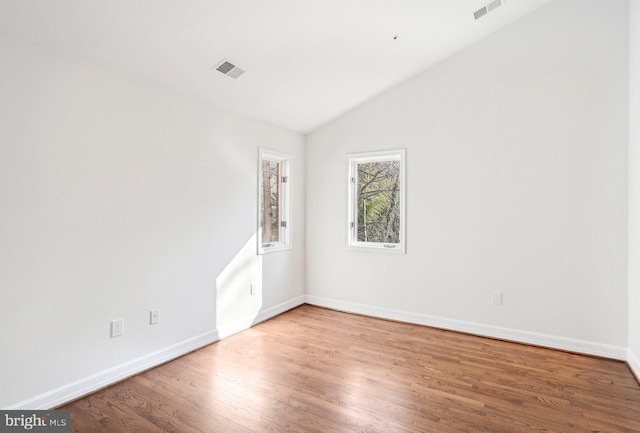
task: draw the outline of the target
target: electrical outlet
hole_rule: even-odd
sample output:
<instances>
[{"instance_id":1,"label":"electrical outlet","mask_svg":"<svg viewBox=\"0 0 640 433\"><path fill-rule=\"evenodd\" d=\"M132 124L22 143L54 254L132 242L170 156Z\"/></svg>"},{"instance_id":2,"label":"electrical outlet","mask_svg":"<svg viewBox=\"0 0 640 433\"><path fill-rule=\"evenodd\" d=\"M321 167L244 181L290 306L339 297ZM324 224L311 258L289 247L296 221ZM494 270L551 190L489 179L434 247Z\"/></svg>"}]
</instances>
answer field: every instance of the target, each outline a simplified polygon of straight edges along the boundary
<instances>
[{"instance_id":1,"label":"electrical outlet","mask_svg":"<svg viewBox=\"0 0 640 433\"><path fill-rule=\"evenodd\" d=\"M492 291L492 304L497 305L502 305L503 301L503 296L502 292L498 292L494 291L493 293Z\"/></svg>"},{"instance_id":2,"label":"electrical outlet","mask_svg":"<svg viewBox=\"0 0 640 433\"><path fill-rule=\"evenodd\" d=\"M111 336L112 338L117 337L123 335L123 319L116 319L111 322Z\"/></svg>"},{"instance_id":3,"label":"electrical outlet","mask_svg":"<svg viewBox=\"0 0 640 433\"><path fill-rule=\"evenodd\" d=\"M151 310L150 313L150 324L155 324L159 323L159 310Z\"/></svg>"}]
</instances>

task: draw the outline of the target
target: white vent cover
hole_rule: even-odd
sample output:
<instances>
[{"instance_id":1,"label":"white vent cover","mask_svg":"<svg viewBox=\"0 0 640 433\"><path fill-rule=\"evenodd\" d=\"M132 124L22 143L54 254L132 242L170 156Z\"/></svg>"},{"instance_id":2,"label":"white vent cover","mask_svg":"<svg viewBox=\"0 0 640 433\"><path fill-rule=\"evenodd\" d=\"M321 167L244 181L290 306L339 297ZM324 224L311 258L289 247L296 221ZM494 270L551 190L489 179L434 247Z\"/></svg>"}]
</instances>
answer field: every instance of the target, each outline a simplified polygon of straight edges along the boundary
<instances>
[{"instance_id":1,"label":"white vent cover","mask_svg":"<svg viewBox=\"0 0 640 433\"><path fill-rule=\"evenodd\" d=\"M216 70L230 77L235 79L242 75L245 71L234 64L227 60L224 60L214 67Z\"/></svg>"},{"instance_id":2,"label":"white vent cover","mask_svg":"<svg viewBox=\"0 0 640 433\"><path fill-rule=\"evenodd\" d=\"M495 0L479 9L474 12L474 19L477 20L482 17L491 12L503 4L505 0Z\"/></svg>"}]
</instances>

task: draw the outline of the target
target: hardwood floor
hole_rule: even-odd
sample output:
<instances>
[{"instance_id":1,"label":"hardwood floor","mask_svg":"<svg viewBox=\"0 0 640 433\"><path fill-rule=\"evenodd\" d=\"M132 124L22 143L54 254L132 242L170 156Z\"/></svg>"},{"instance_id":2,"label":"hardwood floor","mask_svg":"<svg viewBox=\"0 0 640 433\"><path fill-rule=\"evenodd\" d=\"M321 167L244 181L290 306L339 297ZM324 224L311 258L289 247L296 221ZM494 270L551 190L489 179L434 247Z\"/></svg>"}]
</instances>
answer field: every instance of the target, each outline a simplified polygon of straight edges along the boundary
<instances>
[{"instance_id":1,"label":"hardwood floor","mask_svg":"<svg viewBox=\"0 0 640 433\"><path fill-rule=\"evenodd\" d=\"M358 432L375 433L424 432L450 433L457 432L577 432L640 432L640 387L625 363L489 339L419 326L352 315L305 305L246 331L65 406L71 412L72 432Z\"/></svg>"}]
</instances>

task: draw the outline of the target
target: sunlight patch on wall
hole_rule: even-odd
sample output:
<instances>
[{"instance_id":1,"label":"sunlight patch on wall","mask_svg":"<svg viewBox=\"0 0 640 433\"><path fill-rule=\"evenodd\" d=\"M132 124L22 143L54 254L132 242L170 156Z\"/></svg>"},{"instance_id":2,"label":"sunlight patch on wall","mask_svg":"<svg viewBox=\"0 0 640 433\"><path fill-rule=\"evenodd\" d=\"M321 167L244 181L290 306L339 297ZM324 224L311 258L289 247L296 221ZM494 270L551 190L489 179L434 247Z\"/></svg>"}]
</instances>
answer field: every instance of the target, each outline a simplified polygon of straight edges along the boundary
<instances>
[{"instance_id":1,"label":"sunlight patch on wall","mask_svg":"<svg viewBox=\"0 0 640 433\"><path fill-rule=\"evenodd\" d=\"M258 313L262 307L262 256L255 254L256 234L254 233L216 279L216 326L221 339L246 329L252 325Z\"/></svg>"}]
</instances>

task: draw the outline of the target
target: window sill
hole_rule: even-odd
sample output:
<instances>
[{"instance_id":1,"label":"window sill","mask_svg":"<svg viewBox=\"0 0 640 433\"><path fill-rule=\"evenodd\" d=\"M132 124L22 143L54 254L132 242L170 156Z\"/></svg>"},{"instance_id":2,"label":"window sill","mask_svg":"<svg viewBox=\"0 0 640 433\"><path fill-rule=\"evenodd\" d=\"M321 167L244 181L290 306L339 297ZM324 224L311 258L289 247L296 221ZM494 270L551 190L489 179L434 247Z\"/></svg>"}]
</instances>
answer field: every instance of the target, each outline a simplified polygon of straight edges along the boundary
<instances>
[{"instance_id":1,"label":"window sill","mask_svg":"<svg viewBox=\"0 0 640 433\"><path fill-rule=\"evenodd\" d=\"M281 251L291 250L292 246L288 244L271 244L273 245L267 247L261 246L259 246L258 251L258 255L261 255L273 253Z\"/></svg>"},{"instance_id":2,"label":"window sill","mask_svg":"<svg viewBox=\"0 0 640 433\"><path fill-rule=\"evenodd\" d=\"M386 247L382 244L368 243L360 242L346 245L346 250L351 251L359 251L376 253L391 254L405 254L406 252L404 246L395 243L393 247Z\"/></svg>"}]
</instances>

